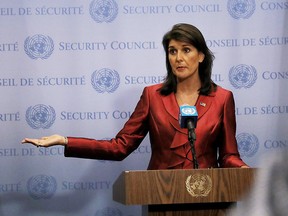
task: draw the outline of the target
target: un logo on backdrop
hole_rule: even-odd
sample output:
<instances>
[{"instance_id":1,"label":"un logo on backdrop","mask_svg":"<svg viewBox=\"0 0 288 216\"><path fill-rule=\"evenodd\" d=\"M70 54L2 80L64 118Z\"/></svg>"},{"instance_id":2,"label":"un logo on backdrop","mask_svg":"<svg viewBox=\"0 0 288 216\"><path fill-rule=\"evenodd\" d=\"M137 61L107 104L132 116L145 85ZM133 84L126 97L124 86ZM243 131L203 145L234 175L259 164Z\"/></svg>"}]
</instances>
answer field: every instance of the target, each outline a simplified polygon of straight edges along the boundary
<instances>
[{"instance_id":1,"label":"un logo on backdrop","mask_svg":"<svg viewBox=\"0 0 288 216\"><path fill-rule=\"evenodd\" d=\"M259 142L257 137L253 134L246 133L242 133L236 136L236 137L238 145L238 149L241 156L251 157L255 155L259 148Z\"/></svg>"},{"instance_id":2,"label":"un logo on backdrop","mask_svg":"<svg viewBox=\"0 0 288 216\"><path fill-rule=\"evenodd\" d=\"M50 106L47 106L43 104L39 104L32 107L31 105L26 111L26 120L28 124L28 125L34 129L41 129L39 128L47 129L51 127L51 126L54 122L56 118L56 114L54 108Z\"/></svg>"},{"instance_id":3,"label":"un logo on backdrop","mask_svg":"<svg viewBox=\"0 0 288 216\"><path fill-rule=\"evenodd\" d=\"M117 3L113 0L95 0L90 3L90 14L94 21L99 22L97 23L108 22L106 23L111 22L115 19L118 14L118 7Z\"/></svg>"},{"instance_id":4,"label":"un logo on backdrop","mask_svg":"<svg viewBox=\"0 0 288 216\"><path fill-rule=\"evenodd\" d=\"M38 175L30 178L27 183L27 189L30 196L34 199L47 199L51 198L54 194L57 188L57 186L56 179L52 176L42 175Z\"/></svg>"},{"instance_id":5,"label":"un logo on backdrop","mask_svg":"<svg viewBox=\"0 0 288 216\"><path fill-rule=\"evenodd\" d=\"M102 93L106 92L111 93L112 93L118 88L120 83L120 79L119 75L117 71L106 68L104 68L97 71L94 71L91 77L91 83L93 87L97 92Z\"/></svg>"},{"instance_id":6,"label":"un logo on backdrop","mask_svg":"<svg viewBox=\"0 0 288 216\"><path fill-rule=\"evenodd\" d=\"M236 88L238 89L243 87L246 88L250 88L256 81L257 77L257 73L256 69L252 66L241 64L231 68L229 71L229 80L232 85Z\"/></svg>"},{"instance_id":7,"label":"un logo on backdrop","mask_svg":"<svg viewBox=\"0 0 288 216\"><path fill-rule=\"evenodd\" d=\"M246 19L250 17L254 12L256 7L255 0L228 0L227 7L229 13L233 18L238 19L242 18Z\"/></svg>"},{"instance_id":8,"label":"un logo on backdrop","mask_svg":"<svg viewBox=\"0 0 288 216\"><path fill-rule=\"evenodd\" d=\"M106 207L106 208L99 210L96 212L95 216L121 216L123 215L121 211L117 208Z\"/></svg>"},{"instance_id":9,"label":"un logo on backdrop","mask_svg":"<svg viewBox=\"0 0 288 216\"><path fill-rule=\"evenodd\" d=\"M27 37L24 43L24 49L27 55L32 59L36 59L40 58L43 59L47 59L52 53L54 49L54 44L52 39L48 36L46 36L38 34L31 37Z\"/></svg>"}]
</instances>

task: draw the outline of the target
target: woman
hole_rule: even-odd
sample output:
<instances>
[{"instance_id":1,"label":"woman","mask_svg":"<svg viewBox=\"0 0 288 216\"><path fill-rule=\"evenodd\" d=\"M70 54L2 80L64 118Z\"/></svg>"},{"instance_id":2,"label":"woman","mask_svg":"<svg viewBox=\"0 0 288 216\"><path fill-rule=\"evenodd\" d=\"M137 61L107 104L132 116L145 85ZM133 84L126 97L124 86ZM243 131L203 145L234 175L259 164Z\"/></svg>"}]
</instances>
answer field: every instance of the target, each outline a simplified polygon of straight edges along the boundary
<instances>
[{"instance_id":1,"label":"woman","mask_svg":"<svg viewBox=\"0 0 288 216\"><path fill-rule=\"evenodd\" d=\"M178 120L179 106L185 104L196 106L198 113L195 147L197 160L200 168L225 167L248 167L241 159L238 150L235 136L236 128L234 99L231 92L216 85L211 79L212 64L214 59L213 55L206 45L204 37L196 27L188 24L177 24L168 32L164 36L162 41L166 54L167 77L163 84L158 84L144 88L142 95L133 113L120 132L112 140L97 140L85 138L67 137L56 135L35 139L25 138L22 143L31 143L37 146L47 147L55 145L65 145L64 156L73 157L112 160L122 160L138 147L149 131L152 153L148 169L186 169L193 168L193 162L190 151L190 145L188 140L187 129L180 128Z\"/></svg>"}]
</instances>

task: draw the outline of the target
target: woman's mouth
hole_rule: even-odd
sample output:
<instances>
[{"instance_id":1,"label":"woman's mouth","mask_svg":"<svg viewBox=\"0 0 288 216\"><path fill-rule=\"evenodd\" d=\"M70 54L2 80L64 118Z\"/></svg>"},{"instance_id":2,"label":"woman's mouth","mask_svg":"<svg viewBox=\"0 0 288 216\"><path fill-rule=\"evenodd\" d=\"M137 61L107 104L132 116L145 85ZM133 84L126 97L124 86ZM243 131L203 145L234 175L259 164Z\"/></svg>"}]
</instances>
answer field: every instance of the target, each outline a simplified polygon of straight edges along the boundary
<instances>
[{"instance_id":1,"label":"woman's mouth","mask_svg":"<svg viewBox=\"0 0 288 216\"><path fill-rule=\"evenodd\" d=\"M186 69L186 67L184 66L177 66L176 69L181 71L182 70Z\"/></svg>"}]
</instances>

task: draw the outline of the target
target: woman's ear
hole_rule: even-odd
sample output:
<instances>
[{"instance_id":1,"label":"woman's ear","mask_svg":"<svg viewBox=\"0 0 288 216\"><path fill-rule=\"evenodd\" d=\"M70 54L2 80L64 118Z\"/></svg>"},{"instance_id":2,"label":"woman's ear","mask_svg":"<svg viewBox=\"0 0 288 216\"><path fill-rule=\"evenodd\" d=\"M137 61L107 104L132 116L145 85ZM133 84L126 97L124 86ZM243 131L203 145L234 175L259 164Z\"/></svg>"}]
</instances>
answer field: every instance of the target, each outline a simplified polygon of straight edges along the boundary
<instances>
[{"instance_id":1,"label":"woman's ear","mask_svg":"<svg viewBox=\"0 0 288 216\"><path fill-rule=\"evenodd\" d=\"M205 55L201 52L199 54L199 63L202 63L204 60L205 59Z\"/></svg>"}]
</instances>

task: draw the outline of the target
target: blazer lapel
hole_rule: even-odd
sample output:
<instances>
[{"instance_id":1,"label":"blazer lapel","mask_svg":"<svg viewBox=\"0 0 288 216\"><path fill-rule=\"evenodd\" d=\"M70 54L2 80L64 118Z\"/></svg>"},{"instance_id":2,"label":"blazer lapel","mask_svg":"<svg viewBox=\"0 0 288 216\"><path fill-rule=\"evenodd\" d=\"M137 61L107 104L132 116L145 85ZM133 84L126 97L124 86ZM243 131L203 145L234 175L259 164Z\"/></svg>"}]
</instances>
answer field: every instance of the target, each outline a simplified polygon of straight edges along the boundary
<instances>
[{"instance_id":1,"label":"blazer lapel","mask_svg":"<svg viewBox=\"0 0 288 216\"><path fill-rule=\"evenodd\" d=\"M179 121L179 106L176 100L175 94L173 93L169 94L169 95L161 97L163 102L164 107L167 113L171 116L172 116L173 120L170 120L170 122L175 129L182 133L187 134L187 129L180 128ZM211 106L213 99L215 96L215 92L212 92L211 94L207 96L203 95L199 95L198 99L196 103L196 107L198 114L198 119L200 119L208 110Z\"/></svg>"},{"instance_id":2,"label":"blazer lapel","mask_svg":"<svg viewBox=\"0 0 288 216\"><path fill-rule=\"evenodd\" d=\"M161 96L164 108L168 114L167 117L168 118L170 123L175 130L175 135L173 140L170 146L170 148L174 153L175 154L171 154L171 159L168 165L168 169L171 168L169 169L180 167L185 163L186 154L184 145L187 145L188 139L188 135L187 137L188 132L187 128L181 128L179 122L179 106L176 100L175 94L172 93L167 96ZM211 95L207 96L200 95L196 103L196 107L198 114L198 119L200 119L207 111L211 106L213 98L214 98L215 94L213 92Z\"/></svg>"},{"instance_id":3,"label":"blazer lapel","mask_svg":"<svg viewBox=\"0 0 288 216\"><path fill-rule=\"evenodd\" d=\"M176 120L178 121L179 111L179 107L175 97L175 94L173 93L170 94L166 96L163 96L161 97L163 102L164 107L167 112L168 113Z\"/></svg>"},{"instance_id":4,"label":"blazer lapel","mask_svg":"<svg viewBox=\"0 0 288 216\"><path fill-rule=\"evenodd\" d=\"M213 99L215 95L215 94L213 91L211 94L207 96L203 95L199 95L199 97L196 103L196 107L198 114L198 119L200 119L208 110L211 106Z\"/></svg>"}]
</instances>

